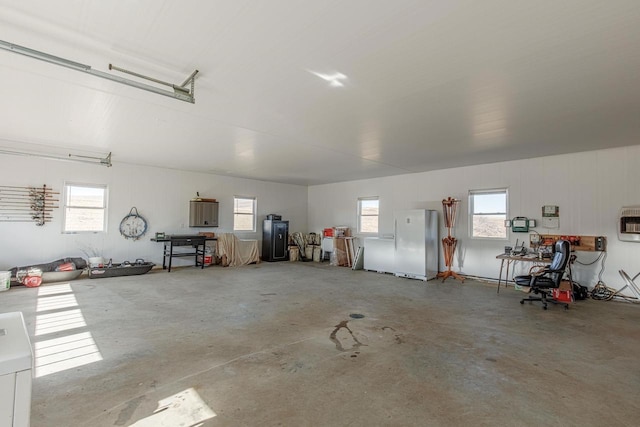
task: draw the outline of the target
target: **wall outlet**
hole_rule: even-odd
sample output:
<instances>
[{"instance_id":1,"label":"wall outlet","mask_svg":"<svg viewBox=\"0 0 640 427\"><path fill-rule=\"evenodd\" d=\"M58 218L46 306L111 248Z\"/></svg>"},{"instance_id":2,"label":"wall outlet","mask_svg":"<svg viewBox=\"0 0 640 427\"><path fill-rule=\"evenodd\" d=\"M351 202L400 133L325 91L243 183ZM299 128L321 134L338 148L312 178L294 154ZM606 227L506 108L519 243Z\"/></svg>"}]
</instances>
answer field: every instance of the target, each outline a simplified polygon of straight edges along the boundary
<instances>
[{"instance_id":1,"label":"wall outlet","mask_svg":"<svg viewBox=\"0 0 640 427\"><path fill-rule=\"evenodd\" d=\"M538 244L540 241L540 236L537 234L530 234L530 243L533 244Z\"/></svg>"}]
</instances>

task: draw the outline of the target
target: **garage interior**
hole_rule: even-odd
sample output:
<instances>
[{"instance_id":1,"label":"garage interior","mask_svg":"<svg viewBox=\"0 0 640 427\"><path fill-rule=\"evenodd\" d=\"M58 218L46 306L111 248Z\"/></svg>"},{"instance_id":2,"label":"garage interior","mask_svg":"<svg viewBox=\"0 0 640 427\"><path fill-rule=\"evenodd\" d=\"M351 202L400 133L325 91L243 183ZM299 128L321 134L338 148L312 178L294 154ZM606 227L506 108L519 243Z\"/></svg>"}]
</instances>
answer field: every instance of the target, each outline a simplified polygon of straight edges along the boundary
<instances>
[{"instance_id":1,"label":"garage interior","mask_svg":"<svg viewBox=\"0 0 640 427\"><path fill-rule=\"evenodd\" d=\"M57 2L0 0L0 75L3 79L0 136L0 277L15 268L11 284L0 292L0 315L21 312L33 354L27 422L13 412L20 397L0 400L0 424L41 426L414 425L635 425L638 417L640 330L636 287L640 265L640 167L640 3L633 1L543 1L527 4L504 1L218 1ZM557 239L571 241L569 292L585 286L589 298L564 304L519 303L527 289L515 287L512 280L543 260ZM403 273L397 265L412 255L400 245L403 212L435 212L435 251L427 251L436 268L423 276ZM30 267L68 258L87 260L88 267L75 263L78 279L48 280ZM171 237L207 237L201 252L173 258L169 273L163 251ZM215 203L215 223L209 216L194 224L193 203ZM79 188L99 191L101 205L77 205ZM0 359L0 394L16 386ZM143 275L119 275L129 264L154 266ZM269 253L268 239L282 239L284 258ZM293 236L320 239L308 255ZM276 218L287 222L286 233L265 226ZM455 222L448 218L446 200L457 200ZM376 265L371 244L387 247ZM501 204L493 211L481 204L496 195ZM96 277L110 268L121 268L113 277ZM354 249L345 263L345 243Z\"/></svg>"}]
</instances>

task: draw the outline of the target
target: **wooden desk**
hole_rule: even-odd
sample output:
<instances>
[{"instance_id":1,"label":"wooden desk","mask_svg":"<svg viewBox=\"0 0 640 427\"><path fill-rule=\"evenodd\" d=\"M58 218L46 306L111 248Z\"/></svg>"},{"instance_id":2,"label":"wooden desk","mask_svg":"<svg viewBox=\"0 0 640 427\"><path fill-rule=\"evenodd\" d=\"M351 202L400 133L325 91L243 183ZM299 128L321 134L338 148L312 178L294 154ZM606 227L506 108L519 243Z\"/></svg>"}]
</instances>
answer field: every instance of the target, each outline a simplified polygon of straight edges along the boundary
<instances>
[{"instance_id":1,"label":"wooden desk","mask_svg":"<svg viewBox=\"0 0 640 427\"><path fill-rule=\"evenodd\" d=\"M528 262L537 265L546 265L550 264L552 260L550 258L546 258L540 259L536 256L532 254L522 255L518 255L500 254L495 257L501 261L497 293L499 293L500 287L502 280L502 274L505 262L506 260L506 264L505 286L507 285L509 274L509 268L511 264L520 261Z\"/></svg>"}]
</instances>

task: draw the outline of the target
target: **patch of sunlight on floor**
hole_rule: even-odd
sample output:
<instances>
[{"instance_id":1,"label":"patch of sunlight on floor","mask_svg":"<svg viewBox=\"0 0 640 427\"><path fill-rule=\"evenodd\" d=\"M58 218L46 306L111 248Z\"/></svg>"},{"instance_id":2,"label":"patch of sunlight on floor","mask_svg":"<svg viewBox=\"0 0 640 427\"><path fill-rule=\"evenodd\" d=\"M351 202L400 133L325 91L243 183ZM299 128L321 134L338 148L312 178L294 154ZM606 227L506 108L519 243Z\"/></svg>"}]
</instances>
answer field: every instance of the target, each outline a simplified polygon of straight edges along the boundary
<instances>
[{"instance_id":1,"label":"patch of sunlight on floor","mask_svg":"<svg viewBox=\"0 0 640 427\"><path fill-rule=\"evenodd\" d=\"M74 307L78 305L77 301L74 295L70 294L71 295L47 296L38 298L36 311L39 312L59 309L64 308Z\"/></svg>"},{"instance_id":2,"label":"patch of sunlight on floor","mask_svg":"<svg viewBox=\"0 0 640 427\"><path fill-rule=\"evenodd\" d=\"M192 387L169 397L158 401L158 407L153 415L140 420L129 427L162 427L185 426L200 426L205 421L215 417L216 413L207 406L207 405Z\"/></svg>"},{"instance_id":3,"label":"patch of sunlight on floor","mask_svg":"<svg viewBox=\"0 0 640 427\"><path fill-rule=\"evenodd\" d=\"M102 360L100 352L96 345L90 332L84 332L48 340L35 342L35 376L36 378Z\"/></svg>"},{"instance_id":4,"label":"patch of sunlight on floor","mask_svg":"<svg viewBox=\"0 0 640 427\"><path fill-rule=\"evenodd\" d=\"M78 328L87 326L85 320L80 309L74 309L65 311L46 314L40 314L36 316L36 321L35 336L38 336L61 331Z\"/></svg>"},{"instance_id":5,"label":"patch of sunlight on floor","mask_svg":"<svg viewBox=\"0 0 640 427\"><path fill-rule=\"evenodd\" d=\"M53 295L63 293L71 293L72 291L70 283L66 283L64 284L56 285L42 286L38 288L38 296L42 296Z\"/></svg>"},{"instance_id":6,"label":"patch of sunlight on floor","mask_svg":"<svg viewBox=\"0 0 640 427\"><path fill-rule=\"evenodd\" d=\"M81 328L87 328L87 324L69 282L65 284L46 286L38 288L37 312L35 328L36 341L34 345L35 367L35 378L41 377L91 363L103 360L102 356L92 336L90 331L80 331ZM65 331L66 335L60 336Z\"/></svg>"}]
</instances>

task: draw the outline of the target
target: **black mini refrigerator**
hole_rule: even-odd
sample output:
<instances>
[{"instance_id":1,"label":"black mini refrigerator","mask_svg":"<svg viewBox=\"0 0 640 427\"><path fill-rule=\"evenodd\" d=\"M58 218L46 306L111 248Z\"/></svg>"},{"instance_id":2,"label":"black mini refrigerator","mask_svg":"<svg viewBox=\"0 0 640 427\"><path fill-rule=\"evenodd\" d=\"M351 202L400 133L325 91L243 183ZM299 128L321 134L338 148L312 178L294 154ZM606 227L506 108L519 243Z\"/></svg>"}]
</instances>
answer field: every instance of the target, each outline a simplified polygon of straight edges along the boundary
<instances>
[{"instance_id":1,"label":"black mini refrigerator","mask_svg":"<svg viewBox=\"0 0 640 427\"><path fill-rule=\"evenodd\" d=\"M284 261L288 259L288 231L289 221L276 220L272 219L265 219L263 223L262 259L269 262L280 261Z\"/></svg>"}]
</instances>

